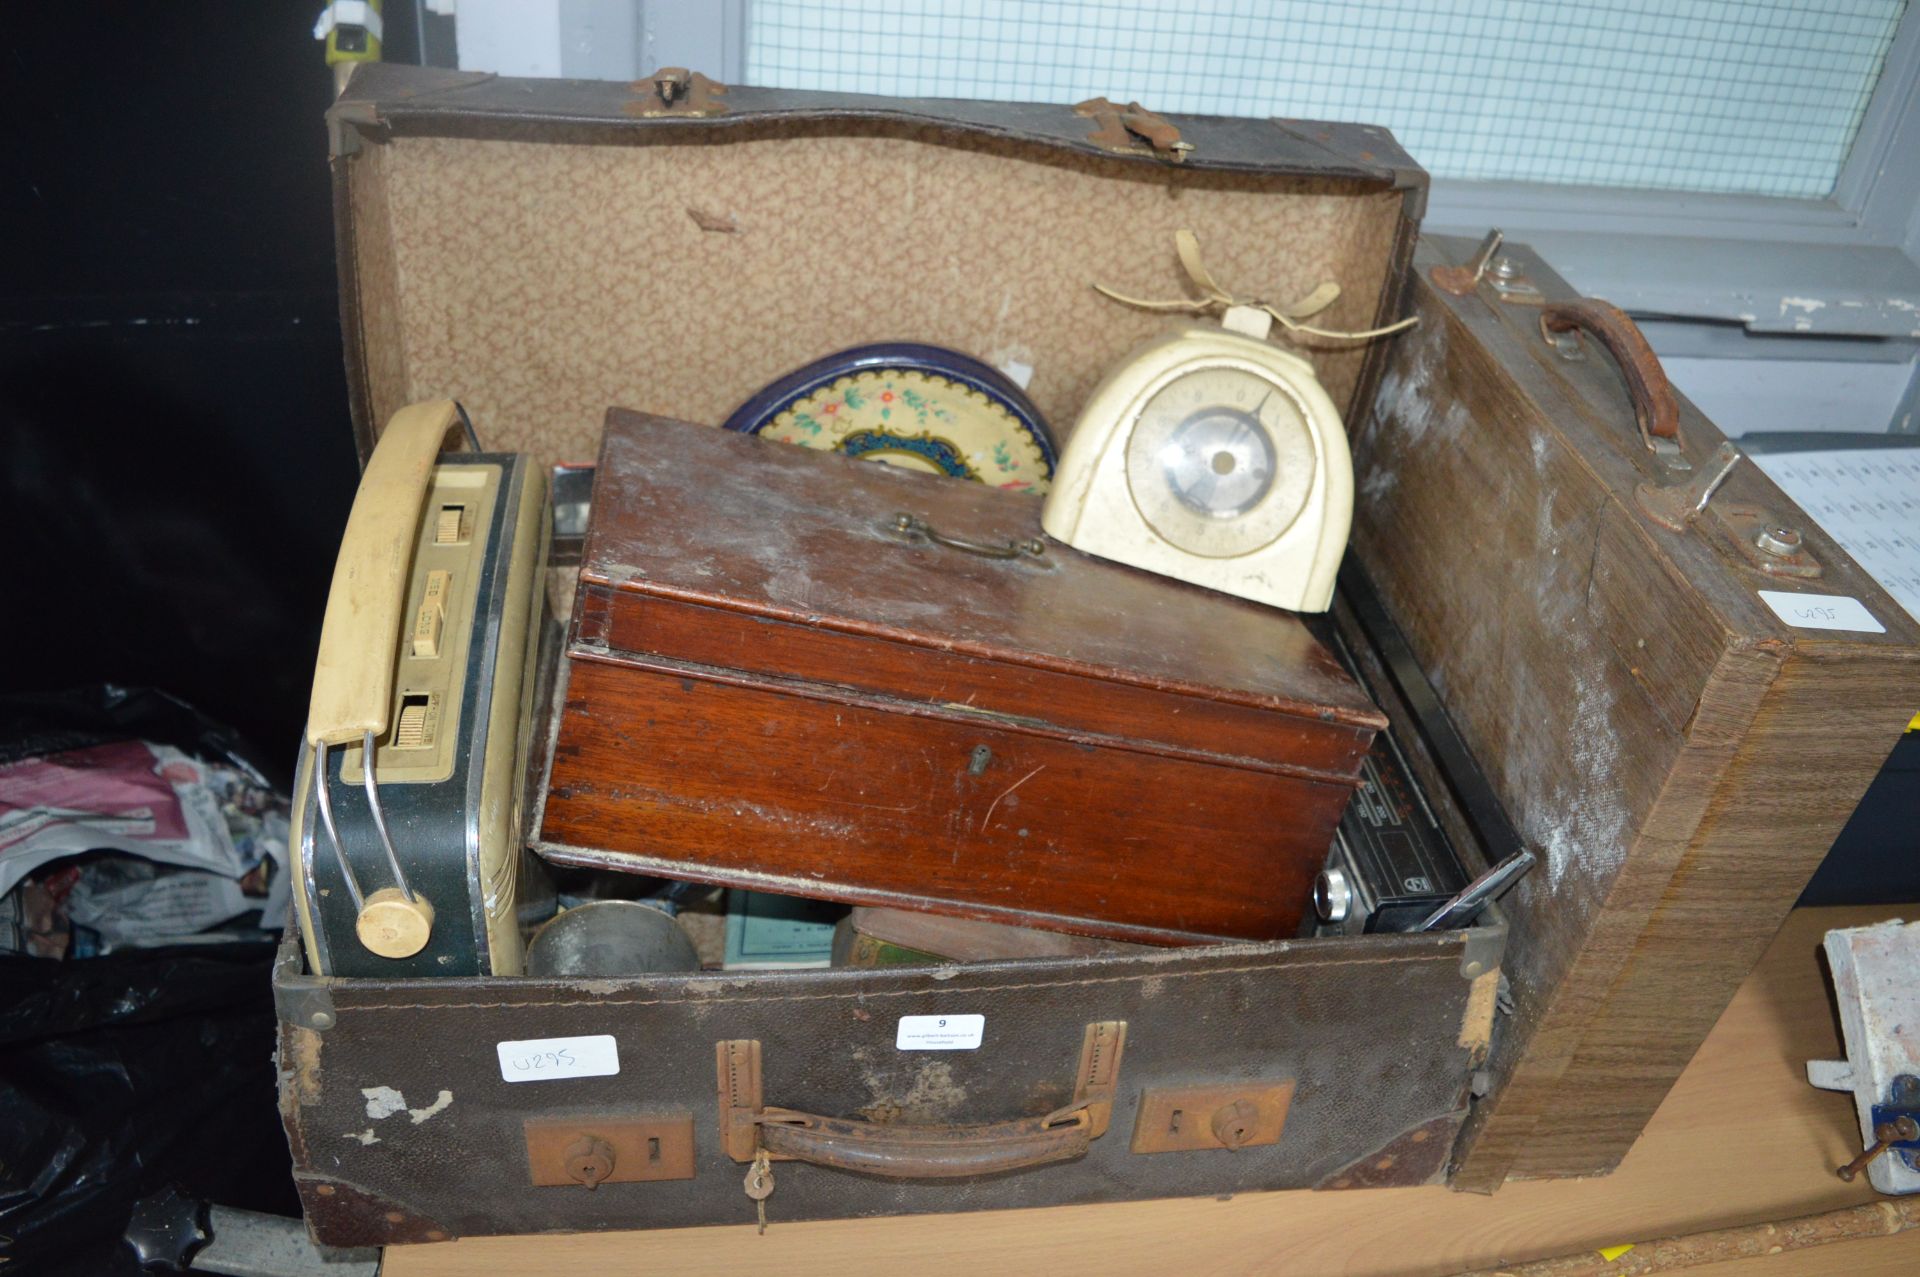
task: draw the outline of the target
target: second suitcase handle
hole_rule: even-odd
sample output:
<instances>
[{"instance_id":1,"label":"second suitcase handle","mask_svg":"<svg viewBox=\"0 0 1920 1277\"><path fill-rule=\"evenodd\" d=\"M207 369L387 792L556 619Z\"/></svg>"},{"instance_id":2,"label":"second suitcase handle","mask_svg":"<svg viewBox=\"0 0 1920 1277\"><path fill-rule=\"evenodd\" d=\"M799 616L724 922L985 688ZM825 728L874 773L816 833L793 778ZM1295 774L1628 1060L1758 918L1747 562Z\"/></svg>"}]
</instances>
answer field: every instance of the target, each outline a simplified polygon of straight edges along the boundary
<instances>
[{"instance_id":1,"label":"second suitcase handle","mask_svg":"<svg viewBox=\"0 0 1920 1277\"><path fill-rule=\"evenodd\" d=\"M1677 398L1659 360L1641 330L1625 312L1607 302L1592 298L1548 302L1542 307L1539 321L1543 338L1552 345L1554 334L1583 330L1598 340L1614 358L1625 381L1642 439L1651 452L1677 453L1681 444Z\"/></svg>"},{"instance_id":2,"label":"second suitcase handle","mask_svg":"<svg viewBox=\"0 0 1920 1277\"><path fill-rule=\"evenodd\" d=\"M978 1125L910 1126L831 1118L770 1107L759 1114L762 1146L772 1155L846 1170L894 1178L950 1178L995 1173L1078 1158L1086 1153L1092 1134L1092 1119L1084 1108L1049 1116Z\"/></svg>"}]
</instances>

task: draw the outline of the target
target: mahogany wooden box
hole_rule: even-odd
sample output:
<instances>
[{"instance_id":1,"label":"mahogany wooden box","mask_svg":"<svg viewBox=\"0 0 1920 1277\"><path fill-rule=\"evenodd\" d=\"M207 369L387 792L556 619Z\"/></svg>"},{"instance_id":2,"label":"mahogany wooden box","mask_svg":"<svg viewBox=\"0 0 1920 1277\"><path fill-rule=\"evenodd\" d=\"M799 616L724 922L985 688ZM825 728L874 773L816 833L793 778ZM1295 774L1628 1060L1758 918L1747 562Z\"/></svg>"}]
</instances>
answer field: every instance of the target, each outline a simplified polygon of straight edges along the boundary
<instances>
[{"instance_id":1,"label":"mahogany wooden box","mask_svg":"<svg viewBox=\"0 0 1920 1277\"><path fill-rule=\"evenodd\" d=\"M602 446L538 846L548 859L865 904L905 906L1125 940L1277 939L1295 934L1382 713L1296 615L1140 571L1040 538L1039 498L618 409L610 413ZM906 514L951 541L995 549L1031 541L1040 551L996 558L898 529Z\"/></svg>"}]
</instances>

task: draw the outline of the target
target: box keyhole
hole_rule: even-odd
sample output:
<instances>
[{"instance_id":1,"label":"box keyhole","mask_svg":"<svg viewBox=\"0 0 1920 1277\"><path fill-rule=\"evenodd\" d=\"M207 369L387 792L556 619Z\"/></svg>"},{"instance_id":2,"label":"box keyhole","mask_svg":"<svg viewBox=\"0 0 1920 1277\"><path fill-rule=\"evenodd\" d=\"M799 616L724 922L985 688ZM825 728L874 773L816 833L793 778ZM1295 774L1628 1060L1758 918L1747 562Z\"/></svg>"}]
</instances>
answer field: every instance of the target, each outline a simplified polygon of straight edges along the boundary
<instances>
[{"instance_id":1,"label":"box keyhole","mask_svg":"<svg viewBox=\"0 0 1920 1277\"><path fill-rule=\"evenodd\" d=\"M660 1161L661 1154L660 1139L656 1137L649 1137L647 1142L648 1146L648 1162L655 1163Z\"/></svg>"}]
</instances>

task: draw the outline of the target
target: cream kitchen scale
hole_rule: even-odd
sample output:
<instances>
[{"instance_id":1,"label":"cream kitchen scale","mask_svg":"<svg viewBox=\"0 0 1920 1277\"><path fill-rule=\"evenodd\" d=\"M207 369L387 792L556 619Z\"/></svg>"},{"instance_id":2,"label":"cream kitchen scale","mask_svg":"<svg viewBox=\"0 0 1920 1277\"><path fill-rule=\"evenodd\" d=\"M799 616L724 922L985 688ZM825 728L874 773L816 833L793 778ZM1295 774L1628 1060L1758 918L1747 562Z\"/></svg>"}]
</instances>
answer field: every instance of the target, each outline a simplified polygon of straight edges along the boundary
<instances>
[{"instance_id":1,"label":"cream kitchen scale","mask_svg":"<svg viewBox=\"0 0 1920 1277\"><path fill-rule=\"evenodd\" d=\"M1117 300L1151 309L1222 310L1220 324L1194 324L1139 348L1095 388L1065 446L1042 516L1046 533L1085 552L1293 611L1327 611L1352 520L1353 475L1346 435L1337 410L1306 359L1275 347L1267 338L1273 323L1323 336L1365 338L1400 330L1412 321L1362 333L1331 333L1297 321L1330 303L1339 291L1329 284L1289 310L1236 302L1208 276L1189 232L1178 239L1181 261L1207 298L1201 301L1143 302L1101 289Z\"/></svg>"}]
</instances>

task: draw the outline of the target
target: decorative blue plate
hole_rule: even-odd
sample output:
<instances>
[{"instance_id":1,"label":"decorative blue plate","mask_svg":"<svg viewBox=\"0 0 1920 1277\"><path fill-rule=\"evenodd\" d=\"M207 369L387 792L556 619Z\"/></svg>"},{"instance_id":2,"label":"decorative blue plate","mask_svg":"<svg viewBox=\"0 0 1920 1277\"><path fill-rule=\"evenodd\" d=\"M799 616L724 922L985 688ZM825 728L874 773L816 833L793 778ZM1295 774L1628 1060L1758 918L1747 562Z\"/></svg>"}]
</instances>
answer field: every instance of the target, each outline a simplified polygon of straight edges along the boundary
<instances>
[{"instance_id":1,"label":"decorative blue plate","mask_svg":"<svg viewBox=\"0 0 1920 1277\"><path fill-rule=\"evenodd\" d=\"M887 343L844 350L782 377L755 395L725 422L726 429L885 462L913 470L970 479L1010 490L1045 493L1053 475L1057 452L1049 428L1024 392L1000 372L969 356L944 348L908 343Z\"/></svg>"}]
</instances>

